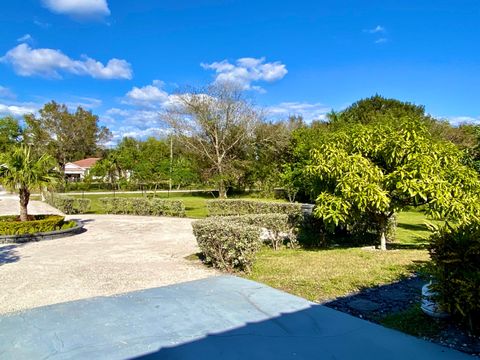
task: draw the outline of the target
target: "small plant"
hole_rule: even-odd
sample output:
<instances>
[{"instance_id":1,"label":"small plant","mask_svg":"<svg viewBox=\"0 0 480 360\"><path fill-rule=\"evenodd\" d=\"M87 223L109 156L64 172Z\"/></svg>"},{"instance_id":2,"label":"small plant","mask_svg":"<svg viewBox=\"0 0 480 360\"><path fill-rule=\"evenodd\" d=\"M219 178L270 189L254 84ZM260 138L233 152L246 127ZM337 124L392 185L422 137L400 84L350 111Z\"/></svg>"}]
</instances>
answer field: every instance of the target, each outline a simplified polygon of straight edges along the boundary
<instances>
[{"instance_id":1,"label":"small plant","mask_svg":"<svg viewBox=\"0 0 480 360\"><path fill-rule=\"evenodd\" d=\"M467 325L472 332L480 333L480 222L474 222L454 227L447 225L432 235L430 249L429 249L433 264L435 282L431 288L439 294L438 300L444 309Z\"/></svg>"}]
</instances>

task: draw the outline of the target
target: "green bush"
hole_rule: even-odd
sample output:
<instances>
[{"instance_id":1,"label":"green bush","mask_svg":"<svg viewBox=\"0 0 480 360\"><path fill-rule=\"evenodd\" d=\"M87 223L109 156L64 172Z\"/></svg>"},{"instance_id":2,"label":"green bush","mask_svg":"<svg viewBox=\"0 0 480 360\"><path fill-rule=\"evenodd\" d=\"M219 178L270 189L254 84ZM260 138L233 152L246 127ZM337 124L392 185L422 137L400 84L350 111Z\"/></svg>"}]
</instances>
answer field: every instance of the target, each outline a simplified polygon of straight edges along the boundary
<instances>
[{"instance_id":1,"label":"green bush","mask_svg":"<svg viewBox=\"0 0 480 360\"><path fill-rule=\"evenodd\" d=\"M123 197L115 198L109 197L111 198L101 198L100 201L105 212L109 214L125 214L149 216L168 216L185 217L185 207L183 201L179 200L171 200L151 198L127 198Z\"/></svg>"},{"instance_id":2,"label":"green bush","mask_svg":"<svg viewBox=\"0 0 480 360\"><path fill-rule=\"evenodd\" d=\"M205 262L211 263L213 267L230 272L237 270L250 272L255 259L256 254L261 245L259 227L238 223L225 218L210 218L202 220L193 223L193 231L201 250L205 257Z\"/></svg>"},{"instance_id":3,"label":"green bush","mask_svg":"<svg viewBox=\"0 0 480 360\"><path fill-rule=\"evenodd\" d=\"M224 200L217 199L207 201L207 207L209 216L235 216L253 214L287 214L290 222L296 225L301 221L303 216L300 203L286 203L268 202L249 200L234 199Z\"/></svg>"},{"instance_id":4,"label":"green bush","mask_svg":"<svg viewBox=\"0 0 480 360\"><path fill-rule=\"evenodd\" d=\"M267 230L263 234L262 240L270 245L273 249L278 250L284 241L284 240L288 240L291 247L296 246L296 240L297 228L290 223L288 215L284 214L250 214L250 215L219 217L214 217L208 218L214 220L216 219L220 221L224 220L241 225L254 226L260 230L263 229Z\"/></svg>"},{"instance_id":5,"label":"green bush","mask_svg":"<svg viewBox=\"0 0 480 360\"><path fill-rule=\"evenodd\" d=\"M89 199L75 198L53 194L49 194L46 198L46 202L50 205L56 208L62 212L66 214L82 214L87 212L90 208L91 204L91 200Z\"/></svg>"},{"instance_id":6,"label":"green bush","mask_svg":"<svg viewBox=\"0 0 480 360\"><path fill-rule=\"evenodd\" d=\"M468 325L471 331L480 333L480 223L476 222L455 227L446 226L432 235L430 249L430 253L434 267L434 282L431 288L438 293L438 299L443 308L455 317Z\"/></svg>"},{"instance_id":7,"label":"green bush","mask_svg":"<svg viewBox=\"0 0 480 360\"><path fill-rule=\"evenodd\" d=\"M63 216L53 215L33 215L32 220L21 222L18 216L4 216L0 217L0 235L19 235L41 233L70 228L74 226L75 222L71 221L65 222Z\"/></svg>"}]
</instances>

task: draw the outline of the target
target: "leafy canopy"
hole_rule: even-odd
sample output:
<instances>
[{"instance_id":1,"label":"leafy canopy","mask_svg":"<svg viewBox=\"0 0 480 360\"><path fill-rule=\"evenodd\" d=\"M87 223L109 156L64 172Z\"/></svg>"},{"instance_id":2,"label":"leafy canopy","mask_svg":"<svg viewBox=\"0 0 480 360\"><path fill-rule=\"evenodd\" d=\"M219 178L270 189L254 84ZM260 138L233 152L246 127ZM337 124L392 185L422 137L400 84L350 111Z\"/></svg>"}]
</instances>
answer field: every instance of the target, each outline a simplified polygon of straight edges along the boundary
<instances>
[{"instance_id":1,"label":"leafy canopy","mask_svg":"<svg viewBox=\"0 0 480 360\"><path fill-rule=\"evenodd\" d=\"M306 171L310 179L317 202L316 215L329 224L334 225L345 223L354 216L363 213L370 213L381 221L387 219L395 212L407 206L425 205L427 212L433 217L464 221L478 216L478 201L480 197L480 184L476 172L462 163L462 154L453 144L433 139L422 121L416 118L404 117L399 119L387 117L373 124L355 124L341 127L324 138L324 142L311 152L311 159Z\"/></svg>"}]
</instances>

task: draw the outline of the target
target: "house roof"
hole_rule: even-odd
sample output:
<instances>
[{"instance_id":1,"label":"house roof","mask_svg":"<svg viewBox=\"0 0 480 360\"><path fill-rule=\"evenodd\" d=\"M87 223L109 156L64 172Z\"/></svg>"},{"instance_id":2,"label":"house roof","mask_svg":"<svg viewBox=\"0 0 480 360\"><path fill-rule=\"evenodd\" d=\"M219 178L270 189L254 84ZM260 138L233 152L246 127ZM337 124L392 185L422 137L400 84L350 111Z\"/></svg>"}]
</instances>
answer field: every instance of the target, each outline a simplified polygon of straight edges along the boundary
<instances>
[{"instance_id":1,"label":"house roof","mask_svg":"<svg viewBox=\"0 0 480 360\"><path fill-rule=\"evenodd\" d=\"M84 159L73 162L73 164L83 168L90 168L95 165L96 162L102 159L100 158L86 158L88 159Z\"/></svg>"}]
</instances>

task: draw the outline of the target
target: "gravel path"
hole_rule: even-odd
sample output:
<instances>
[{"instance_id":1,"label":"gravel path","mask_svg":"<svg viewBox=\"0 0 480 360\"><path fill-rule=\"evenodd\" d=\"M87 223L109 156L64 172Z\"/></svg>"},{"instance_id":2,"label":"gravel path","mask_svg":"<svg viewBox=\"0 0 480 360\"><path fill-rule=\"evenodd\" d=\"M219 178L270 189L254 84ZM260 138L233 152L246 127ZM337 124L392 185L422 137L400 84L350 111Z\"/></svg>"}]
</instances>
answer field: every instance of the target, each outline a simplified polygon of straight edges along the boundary
<instances>
[{"instance_id":1,"label":"gravel path","mask_svg":"<svg viewBox=\"0 0 480 360\"><path fill-rule=\"evenodd\" d=\"M34 243L0 245L0 313L4 313L51 304L96 296L104 296L123 293L136 290L167 285L214 276L216 272L183 258L198 251L197 245L191 229L191 219L179 218L128 216L110 215L82 215L69 218L79 218L85 221L86 232L71 237ZM3 197L0 200L0 214L13 214L18 207L16 199ZM41 202L32 201L29 209L31 213L50 213L59 212Z\"/></svg>"}]
</instances>

